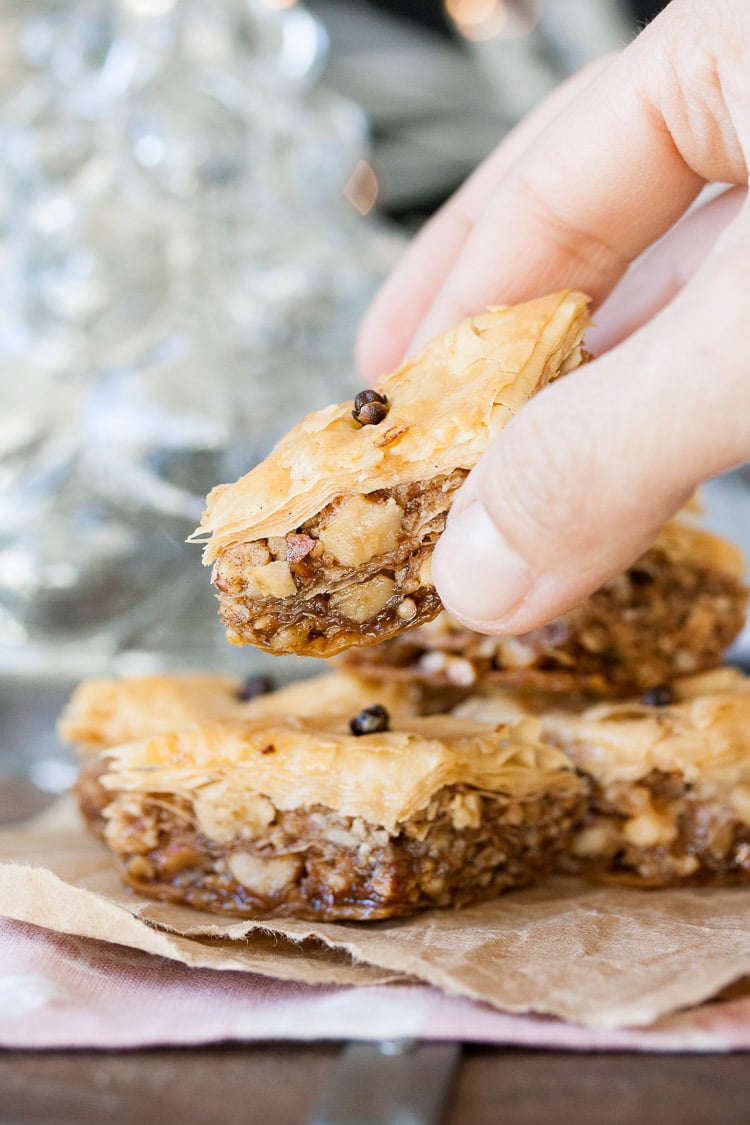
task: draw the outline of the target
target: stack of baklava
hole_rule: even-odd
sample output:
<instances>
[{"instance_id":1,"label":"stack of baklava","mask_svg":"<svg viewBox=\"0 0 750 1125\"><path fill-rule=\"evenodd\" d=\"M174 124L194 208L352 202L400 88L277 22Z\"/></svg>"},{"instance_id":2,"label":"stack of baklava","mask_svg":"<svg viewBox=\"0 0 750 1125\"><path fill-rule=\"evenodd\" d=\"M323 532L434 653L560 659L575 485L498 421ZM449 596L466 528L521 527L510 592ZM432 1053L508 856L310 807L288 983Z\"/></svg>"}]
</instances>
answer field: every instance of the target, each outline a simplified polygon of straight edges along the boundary
<instances>
[{"instance_id":1,"label":"stack of baklava","mask_svg":"<svg viewBox=\"0 0 750 1125\"><path fill-rule=\"evenodd\" d=\"M469 319L434 341L371 391L307 417L286 436L262 464L235 483L212 491L201 529L229 640L278 652L337 657L337 669L272 692L266 682L196 674L86 683L76 691L61 721L62 736L78 745L84 760L78 791L85 818L116 855L127 884L143 894L232 915L364 920L474 902L526 884L554 869L656 886L685 881L750 877L750 681L719 663L744 621L743 561L734 547L695 527L690 512L668 525L648 553L565 617L523 638L487 637L471 633L446 617L431 579L431 554L458 488L497 433L529 397L585 360L586 297L569 291Z\"/></svg>"}]
</instances>

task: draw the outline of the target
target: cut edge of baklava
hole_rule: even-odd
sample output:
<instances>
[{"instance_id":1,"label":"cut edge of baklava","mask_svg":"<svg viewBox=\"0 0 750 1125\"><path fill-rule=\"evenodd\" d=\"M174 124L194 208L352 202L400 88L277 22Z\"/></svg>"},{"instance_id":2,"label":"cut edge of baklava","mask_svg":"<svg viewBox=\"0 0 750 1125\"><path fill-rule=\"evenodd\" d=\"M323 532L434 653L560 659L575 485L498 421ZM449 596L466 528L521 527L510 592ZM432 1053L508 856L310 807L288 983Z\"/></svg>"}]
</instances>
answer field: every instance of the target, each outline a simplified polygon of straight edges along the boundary
<instances>
[{"instance_id":1,"label":"cut edge of baklava","mask_svg":"<svg viewBox=\"0 0 750 1125\"><path fill-rule=\"evenodd\" d=\"M319 920L368 920L406 915L428 907L462 906L529 883L552 867L585 808L585 786L563 755L538 741L538 725L531 720L494 729L449 717L390 719L382 706L373 716L213 722L105 751L84 770L79 790L84 815L116 855L125 881L142 894L219 913L247 917L291 916Z\"/></svg>"}]
</instances>

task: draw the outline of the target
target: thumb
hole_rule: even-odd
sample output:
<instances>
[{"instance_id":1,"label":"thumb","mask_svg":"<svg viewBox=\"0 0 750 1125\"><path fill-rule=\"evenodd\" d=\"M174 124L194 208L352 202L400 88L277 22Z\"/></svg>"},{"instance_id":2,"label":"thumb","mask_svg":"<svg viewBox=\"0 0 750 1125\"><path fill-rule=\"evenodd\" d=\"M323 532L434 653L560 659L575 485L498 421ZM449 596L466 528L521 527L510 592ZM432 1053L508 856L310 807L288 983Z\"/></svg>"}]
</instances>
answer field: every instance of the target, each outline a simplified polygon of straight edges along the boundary
<instances>
[{"instance_id":1,"label":"thumb","mask_svg":"<svg viewBox=\"0 0 750 1125\"><path fill-rule=\"evenodd\" d=\"M502 432L469 477L456 500L433 559L434 580L446 609L470 628L487 633L521 633L536 628L573 607L615 575L626 569L652 544L664 522L680 508L698 483L750 457L750 354L745 345L750 313L750 290L746 283L750 246L750 221L746 207L728 228L696 276L658 316L607 355L555 383L529 402Z\"/></svg>"}]
</instances>

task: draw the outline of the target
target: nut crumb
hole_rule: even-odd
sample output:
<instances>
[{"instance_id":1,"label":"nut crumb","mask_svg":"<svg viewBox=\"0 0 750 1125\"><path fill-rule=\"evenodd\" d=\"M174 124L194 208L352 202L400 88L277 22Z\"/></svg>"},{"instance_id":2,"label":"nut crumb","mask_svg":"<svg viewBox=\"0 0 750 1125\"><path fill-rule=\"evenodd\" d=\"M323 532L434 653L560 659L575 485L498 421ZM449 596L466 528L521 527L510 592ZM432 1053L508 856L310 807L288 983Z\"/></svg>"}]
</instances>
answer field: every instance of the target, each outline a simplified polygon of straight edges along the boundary
<instances>
[{"instance_id":1,"label":"nut crumb","mask_svg":"<svg viewBox=\"0 0 750 1125\"><path fill-rule=\"evenodd\" d=\"M291 564L297 563L303 559L313 551L316 545L316 540L305 534L288 534L286 544L286 554L287 562Z\"/></svg>"},{"instance_id":2,"label":"nut crumb","mask_svg":"<svg viewBox=\"0 0 750 1125\"><path fill-rule=\"evenodd\" d=\"M416 614L417 610L416 602L411 598L405 598L399 605L396 611L399 618L403 620L409 620Z\"/></svg>"}]
</instances>

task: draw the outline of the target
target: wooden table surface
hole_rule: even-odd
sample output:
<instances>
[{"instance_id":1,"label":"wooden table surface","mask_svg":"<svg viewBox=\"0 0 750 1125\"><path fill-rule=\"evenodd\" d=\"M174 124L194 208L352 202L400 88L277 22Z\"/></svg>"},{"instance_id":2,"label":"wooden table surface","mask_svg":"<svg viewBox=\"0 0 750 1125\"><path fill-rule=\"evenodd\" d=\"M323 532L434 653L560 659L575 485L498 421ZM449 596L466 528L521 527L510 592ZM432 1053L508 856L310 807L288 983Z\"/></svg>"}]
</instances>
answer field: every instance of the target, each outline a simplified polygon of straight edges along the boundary
<instances>
[{"instance_id":1,"label":"wooden table surface","mask_svg":"<svg viewBox=\"0 0 750 1125\"><path fill-rule=\"evenodd\" d=\"M198 1049L132 1051L118 1054L86 1052L0 1053L0 1122L27 1125L166 1125L243 1125L255 1121L276 1125L302 1125L307 1119L338 1057L338 1046L231 1046ZM467 1048L445 1121L450 1125L545 1125L556 1122L589 1125L723 1125L750 1120L747 1091L750 1060L744 1055L714 1056L643 1056L619 1054L592 1055L522 1050Z\"/></svg>"},{"instance_id":2,"label":"wooden table surface","mask_svg":"<svg viewBox=\"0 0 750 1125\"><path fill-rule=\"evenodd\" d=\"M115 1052L73 1051L0 1051L0 1125L167 1125L241 1125L255 1121L270 1125L305 1125L336 1066L342 1049L339 1044L314 1045L223 1045L208 1047ZM747 1055L641 1055L621 1053L589 1054L511 1049L466 1047L445 1119L447 1125L548 1125L557 1121L585 1125L716 1125L750 1121L748 1090L750 1059ZM0 784L0 820L19 819L44 805L45 798L21 781Z\"/></svg>"}]
</instances>

